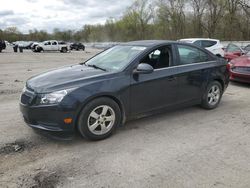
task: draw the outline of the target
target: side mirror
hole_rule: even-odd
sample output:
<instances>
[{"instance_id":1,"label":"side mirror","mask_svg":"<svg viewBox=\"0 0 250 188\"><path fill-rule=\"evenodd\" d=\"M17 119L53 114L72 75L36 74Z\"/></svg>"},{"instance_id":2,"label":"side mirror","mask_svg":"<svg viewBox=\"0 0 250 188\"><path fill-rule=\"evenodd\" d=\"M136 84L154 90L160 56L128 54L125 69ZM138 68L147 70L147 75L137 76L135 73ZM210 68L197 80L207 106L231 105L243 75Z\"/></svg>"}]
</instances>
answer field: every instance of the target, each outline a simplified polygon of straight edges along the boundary
<instances>
[{"instance_id":1,"label":"side mirror","mask_svg":"<svg viewBox=\"0 0 250 188\"><path fill-rule=\"evenodd\" d=\"M134 71L134 74L149 74L153 72L154 70L152 66L146 63L140 63Z\"/></svg>"},{"instance_id":2,"label":"side mirror","mask_svg":"<svg viewBox=\"0 0 250 188\"><path fill-rule=\"evenodd\" d=\"M246 50L242 50L241 54L243 55L247 54L247 51Z\"/></svg>"}]
</instances>

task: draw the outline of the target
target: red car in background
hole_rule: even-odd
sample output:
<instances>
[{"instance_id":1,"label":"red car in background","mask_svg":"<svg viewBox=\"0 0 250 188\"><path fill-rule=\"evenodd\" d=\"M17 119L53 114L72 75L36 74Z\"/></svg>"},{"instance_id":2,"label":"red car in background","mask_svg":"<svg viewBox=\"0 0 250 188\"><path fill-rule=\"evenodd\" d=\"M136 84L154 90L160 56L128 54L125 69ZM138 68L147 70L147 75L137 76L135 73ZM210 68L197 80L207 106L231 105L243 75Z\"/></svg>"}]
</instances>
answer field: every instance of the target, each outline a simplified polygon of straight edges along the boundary
<instances>
[{"instance_id":1,"label":"red car in background","mask_svg":"<svg viewBox=\"0 0 250 188\"><path fill-rule=\"evenodd\" d=\"M230 43L225 50L225 53L224 58L229 62L233 59L234 59L243 55L247 53L245 50L246 49L243 49L240 47L232 43Z\"/></svg>"},{"instance_id":2,"label":"red car in background","mask_svg":"<svg viewBox=\"0 0 250 188\"><path fill-rule=\"evenodd\" d=\"M229 65L230 67L230 80L235 81L241 82L250 83L250 52L247 53L247 54L240 57L234 59L230 61Z\"/></svg>"}]
</instances>

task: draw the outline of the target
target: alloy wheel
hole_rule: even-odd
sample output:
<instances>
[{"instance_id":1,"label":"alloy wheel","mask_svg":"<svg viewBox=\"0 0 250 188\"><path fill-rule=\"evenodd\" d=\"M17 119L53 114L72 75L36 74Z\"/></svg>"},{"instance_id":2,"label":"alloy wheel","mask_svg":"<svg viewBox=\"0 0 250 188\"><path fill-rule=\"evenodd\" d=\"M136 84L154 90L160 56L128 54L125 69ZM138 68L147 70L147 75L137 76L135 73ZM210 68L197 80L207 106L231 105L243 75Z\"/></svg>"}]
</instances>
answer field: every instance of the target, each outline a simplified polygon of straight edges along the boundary
<instances>
[{"instance_id":1,"label":"alloy wheel","mask_svg":"<svg viewBox=\"0 0 250 188\"><path fill-rule=\"evenodd\" d=\"M88 117L87 124L88 124L88 128L90 132L96 135L103 135L109 132L112 128L115 122L115 113L113 109L110 106L106 105L102 105L97 107L93 110L92 110Z\"/></svg>"},{"instance_id":2,"label":"alloy wheel","mask_svg":"<svg viewBox=\"0 0 250 188\"><path fill-rule=\"evenodd\" d=\"M207 96L208 103L212 106L216 105L219 101L220 99L221 92L219 86L215 85L213 85L210 89L208 93L208 98Z\"/></svg>"}]
</instances>

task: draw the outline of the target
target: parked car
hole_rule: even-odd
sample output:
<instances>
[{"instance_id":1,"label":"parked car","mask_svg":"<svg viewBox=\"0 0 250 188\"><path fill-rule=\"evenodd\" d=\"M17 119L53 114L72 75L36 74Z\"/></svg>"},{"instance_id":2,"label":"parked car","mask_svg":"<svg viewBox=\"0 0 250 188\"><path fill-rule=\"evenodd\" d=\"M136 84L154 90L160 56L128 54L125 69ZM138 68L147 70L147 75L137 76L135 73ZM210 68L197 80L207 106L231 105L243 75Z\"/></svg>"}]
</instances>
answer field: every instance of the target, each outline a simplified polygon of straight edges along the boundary
<instances>
[{"instance_id":1,"label":"parked car","mask_svg":"<svg viewBox=\"0 0 250 188\"><path fill-rule=\"evenodd\" d=\"M184 42L191 43L204 48L211 52L215 55L219 57L224 57L225 51L224 53L223 46L220 41L220 40L215 39L199 38L188 38L186 39L181 39L178 41Z\"/></svg>"},{"instance_id":2,"label":"parked car","mask_svg":"<svg viewBox=\"0 0 250 188\"><path fill-rule=\"evenodd\" d=\"M31 46L31 49L34 53L36 50L36 46L40 43L38 42L33 42Z\"/></svg>"},{"instance_id":3,"label":"parked car","mask_svg":"<svg viewBox=\"0 0 250 188\"><path fill-rule=\"evenodd\" d=\"M70 45L70 49L73 50L78 50L76 51L80 50L84 50L83 51L85 50L85 46L81 43L73 43Z\"/></svg>"},{"instance_id":4,"label":"parked car","mask_svg":"<svg viewBox=\"0 0 250 188\"><path fill-rule=\"evenodd\" d=\"M250 52L247 53L247 54L237 58L234 58L234 59L230 61L230 80L235 81L241 82L250 83Z\"/></svg>"},{"instance_id":5,"label":"parked car","mask_svg":"<svg viewBox=\"0 0 250 188\"><path fill-rule=\"evenodd\" d=\"M31 49L32 43L33 45L33 41L15 41L17 42L13 42L12 45L14 46L21 47L23 49Z\"/></svg>"},{"instance_id":6,"label":"parked car","mask_svg":"<svg viewBox=\"0 0 250 188\"><path fill-rule=\"evenodd\" d=\"M69 45L68 47L67 43L63 42L59 42L55 40L51 40L49 41L45 41L41 43L36 44L34 52L51 51L59 51L65 53L69 50Z\"/></svg>"},{"instance_id":7,"label":"parked car","mask_svg":"<svg viewBox=\"0 0 250 188\"><path fill-rule=\"evenodd\" d=\"M246 51L237 45L232 43L229 43L225 50L225 56L224 58L229 62L233 59L241 56L245 54L246 52Z\"/></svg>"},{"instance_id":8,"label":"parked car","mask_svg":"<svg viewBox=\"0 0 250 188\"><path fill-rule=\"evenodd\" d=\"M250 44L246 45L248 46L245 46L243 50L246 52L250 52Z\"/></svg>"},{"instance_id":9,"label":"parked car","mask_svg":"<svg viewBox=\"0 0 250 188\"><path fill-rule=\"evenodd\" d=\"M0 40L0 52L2 52L2 50L6 49L6 44L4 40Z\"/></svg>"},{"instance_id":10,"label":"parked car","mask_svg":"<svg viewBox=\"0 0 250 188\"><path fill-rule=\"evenodd\" d=\"M31 49L31 47L34 42L28 42L28 43L25 47L24 45L24 49Z\"/></svg>"},{"instance_id":11,"label":"parked car","mask_svg":"<svg viewBox=\"0 0 250 188\"><path fill-rule=\"evenodd\" d=\"M57 132L64 132L71 133L77 130L82 136L92 140L98 140L106 138L110 136L118 126L128 120L155 113L165 109L173 109L173 107L183 107L183 105L190 105L201 104L202 108L213 109L219 105L221 98L229 83L229 73L227 62L223 59L218 58L207 50L190 44L168 41L134 41L115 46L100 53L83 63L72 65L47 72L31 78L27 82L21 95L20 108L26 123L31 127L35 129Z\"/></svg>"}]
</instances>

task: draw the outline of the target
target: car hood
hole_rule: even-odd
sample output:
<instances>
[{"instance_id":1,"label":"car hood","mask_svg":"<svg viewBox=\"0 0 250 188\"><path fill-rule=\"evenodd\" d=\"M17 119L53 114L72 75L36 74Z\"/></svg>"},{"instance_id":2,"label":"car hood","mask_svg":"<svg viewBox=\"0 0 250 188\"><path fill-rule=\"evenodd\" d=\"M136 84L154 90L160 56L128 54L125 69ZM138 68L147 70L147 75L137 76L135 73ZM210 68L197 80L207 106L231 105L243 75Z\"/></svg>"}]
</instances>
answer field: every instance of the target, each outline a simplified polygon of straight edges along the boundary
<instances>
[{"instance_id":1,"label":"car hood","mask_svg":"<svg viewBox=\"0 0 250 188\"><path fill-rule=\"evenodd\" d=\"M243 66L250 67L250 56L246 55L244 55L242 56L232 60L231 62L236 66L242 66L245 67Z\"/></svg>"},{"instance_id":2,"label":"car hood","mask_svg":"<svg viewBox=\"0 0 250 188\"><path fill-rule=\"evenodd\" d=\"M40 74L29 79L26 84L26 87L38 93L46 93L69 88L73 88L83 84L89 79L92 79L99 76L108 74L109 73L98 69L95 69L91 67L87 67L86 65L82 65L78 64L78 65L67 66Z\"/></svg>"}]
</instances>

